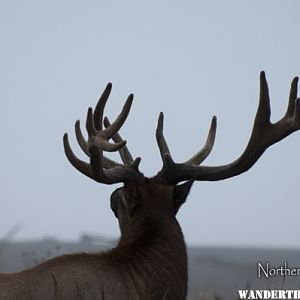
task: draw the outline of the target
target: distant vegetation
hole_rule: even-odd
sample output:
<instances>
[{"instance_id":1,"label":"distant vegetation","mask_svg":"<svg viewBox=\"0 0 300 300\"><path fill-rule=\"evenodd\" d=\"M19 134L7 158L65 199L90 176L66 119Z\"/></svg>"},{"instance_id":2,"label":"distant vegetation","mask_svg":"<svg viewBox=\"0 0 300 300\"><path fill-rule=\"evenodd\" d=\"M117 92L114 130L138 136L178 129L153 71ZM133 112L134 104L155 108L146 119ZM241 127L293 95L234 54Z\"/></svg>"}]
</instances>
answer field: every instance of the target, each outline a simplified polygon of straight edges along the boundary
<instances>
[{"instance_id":1,"label":"distant vegetation","mask_svg":"<svg viewBox=\"0 0 300 300\"><path fill-rule=\"evenodd\" d=\"M257 261L271 261L273 265L279 265L286 260L291 265L295 266L299 265L300 250L278 250L256 249L220 248L212 248L188 247L189 263L189 293L188 300L230 300L237 299L237 289L254 288L282 288L284 283L284 289L299 289L300 283L298 279L289 278L283 283L281 278L265 280L258 280L256 277L256 267ZM0 272L12 272L24 269L32 266L50 257L61 255L66 253L87 252L94 252L111 248L115 245L115 241L99 237L95 237L84 234L78 242L65 242L54 239L45 239L37 241L26 242L13 242L11 239L15 230L11 230L0 242Z\"/></svg>"}]
</instances>

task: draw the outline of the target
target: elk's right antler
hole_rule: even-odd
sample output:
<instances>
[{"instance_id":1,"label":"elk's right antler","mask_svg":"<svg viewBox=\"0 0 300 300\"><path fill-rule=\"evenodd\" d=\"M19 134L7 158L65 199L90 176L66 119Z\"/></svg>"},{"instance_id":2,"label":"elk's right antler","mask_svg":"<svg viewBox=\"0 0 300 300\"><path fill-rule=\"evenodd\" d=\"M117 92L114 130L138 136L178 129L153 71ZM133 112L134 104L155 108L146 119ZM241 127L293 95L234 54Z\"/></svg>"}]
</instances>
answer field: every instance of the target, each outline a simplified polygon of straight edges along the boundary
<instances>
[{"instance_id":1,"label":"elk's right antler","mask_svg":"<svg viewBox=\"0 0 300 300\"><path fill-rule=\"evenodd\" d=\"M103 117L104 109L112 88L111 82L106 87L97 104L94 113L91 107L88 110L86 122L86 127L88 134L88 141L85 140L81 131L79 120L75 124L75 131L77 140L81 148L90 159L90 164L86 163L75 156L70 146L67 133L64 136L64 147L66 155L71 164L80 172L100 183L111 184L119 182L136 181L144 180L144 176L139 172L138 167L141 159L137 157L134 161L126 146L126 142L121 137L118 132L124 123L129 113L133 99L133 94L129 95L125 103L121 112L114 122L111 125L106 117L104 120L105 129L102 128ZM103 155L103 151L114 152L119 150L124 165L118 163L112 160L107 158ZM115 143L110 143L109 139L113 139Z\"/></svg>"}]
</instances>

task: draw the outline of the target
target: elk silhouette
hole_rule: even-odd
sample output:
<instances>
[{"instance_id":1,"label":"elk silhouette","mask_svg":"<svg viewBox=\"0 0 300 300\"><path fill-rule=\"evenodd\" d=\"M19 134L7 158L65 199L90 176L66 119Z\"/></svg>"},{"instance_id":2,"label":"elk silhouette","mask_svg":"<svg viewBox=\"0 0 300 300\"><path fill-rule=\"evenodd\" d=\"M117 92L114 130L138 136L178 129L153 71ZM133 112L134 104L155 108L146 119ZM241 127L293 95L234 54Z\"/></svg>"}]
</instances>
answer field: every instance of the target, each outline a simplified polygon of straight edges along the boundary
<instances>
[{"instance_id":1,"label":"elk silhouette","mask_svg":"<svg viewBox=\"0 0 300 300\"><path fill-rule=\"evenodd\" d=\"M67 158L76 169L97 182L105 184L124 183L123 187L116 189L111 196L111 208L118 220L121 233L120 240L114 249L103 253L66 255L50 259L39 265L18 273L0 275L0 299L68 299L143 300L147 299L160 300L179 300L186 299L187 289L187 255L182 231L176 219L176 214L186 198L194 181L214 181L226 179L240 174L251 168L267 148L300 128L300 108L297 96L297 77L292 80L287 111L283 118L276 123L270 123L270 104L268 87L264 72L261 71L259 104L249 142L241 156L230 164L218 166L200 166L211 151L215 140L216 124L216 117L213 116L206 143L200 151L183 163L174 162L163 134L163 113L159 115L156 137L163 163L162 169L152 178L145 177L139 170L140 158L133 159L124 141L118 133L129 113L133 98L132 93L128 98L120 114L111 125L107 118L103 118L104 108L110 94L112 85L108 84L94 109L88 108L86 127L89 136L87 142L81 132L79 120L75 124L75 130L78 143L89 159L89 164L77 158L70 147L67 134L64 135L64 147ZM104 151L110 152L119 151L123 164L118 163L104 156Z\"/></svg>"}]
</instances>

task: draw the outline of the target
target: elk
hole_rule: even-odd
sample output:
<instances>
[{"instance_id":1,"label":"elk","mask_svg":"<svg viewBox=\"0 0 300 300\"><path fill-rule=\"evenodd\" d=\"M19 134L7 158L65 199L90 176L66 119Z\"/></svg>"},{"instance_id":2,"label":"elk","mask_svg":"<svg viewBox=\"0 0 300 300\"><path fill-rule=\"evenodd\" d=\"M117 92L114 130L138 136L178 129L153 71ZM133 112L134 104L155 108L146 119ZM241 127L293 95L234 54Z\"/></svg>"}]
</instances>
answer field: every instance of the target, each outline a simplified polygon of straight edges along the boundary
<instances>
[{"instance_id":1,"label":"elk","mask_svg":"<svg viewBox=\"0 0 300 300\"><path fill-rule=\"evenodd\" d=\"M216 117L213 117L205 145L194 156L182 163L178 163L173 160L163 133L164 115L160 113L156 133L156 137L163 164L161 169L154 177L148 178L139 171L140 158L133 159L123 139L118 133L129 113L133 98L132 93L127 99L120 114L112 124L103 115L105 106L113 86L109 83L100 98L94 110L90 107L87 112L86 127L88 135L87 141L83 136L78 120L75 124L76 138L82 150L89 158L89 164L76 157L70 146L67 133L63 138L65 154L75 169L99 183L106 184L123 183L122 187L117 189L112 193L110 201L112 210L118 220L121 234L120 240L114 249L103 253L66 255L50 259L39 265L18 273L0 275L0 299L90 299L123 300L128 299L179 300L186 299L187 289L187 253L182 231L176 219L176 214L185 200L194 181L214 181L226 179L244 173L253 166L266 149L300 128L300 108L297 96L297 77L292 80L287 111L282 119L275 123L270 123L270 101L265 72L260 73L260 87L259 104L249 142L241 156L230 164L217 166L202 166L201 164L210 153L214 144L216 129ZM104 156L104 152L113 152L118 150L123 163L118 163Z\"/></svg>"}]
</instances>

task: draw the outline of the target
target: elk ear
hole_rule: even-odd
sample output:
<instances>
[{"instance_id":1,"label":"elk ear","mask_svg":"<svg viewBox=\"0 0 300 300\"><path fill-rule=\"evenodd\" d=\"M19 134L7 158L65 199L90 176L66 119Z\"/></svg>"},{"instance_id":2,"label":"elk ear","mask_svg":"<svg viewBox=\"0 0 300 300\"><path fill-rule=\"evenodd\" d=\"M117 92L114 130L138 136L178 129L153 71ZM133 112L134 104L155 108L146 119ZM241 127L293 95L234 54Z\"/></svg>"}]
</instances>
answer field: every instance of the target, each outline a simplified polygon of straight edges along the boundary
<instances>
[{"instance_id":1,"label":"elk ear","mask_svg":"<svg viewBox=\"0 0 300 300\"><path fill-rule=\"evenodd\" d=\"M118 214L119 204L123 197L123 187L116 189L111 195L110 200L110 204L111 208L114 213L116 218L118 218Z\"/></svg>"},{"instance_id":2,"label":"elk ear","mask_svg":"<svg viewBox=\"0 0 300 300\"><path fill-rule=\"evenodd\" d=\"M132 187L128 187L124 189L123 197L122 199L125 206L127 210L130 217L132 216L138 205L139 201L139 194L136 188Z\"/></svg>"},{"instance_id":3,"label":"elk ear","mask_svg":"<svg viewBox=\"0 0 300 300\"><path fill-rule=\"evenodd\" d=\"M185 202L187 197L194 182L194 179L192 179L180 185L175 185L173 190L174 208L175 214L177 213L181 205Z\"/></svg>"}]
</instances>

